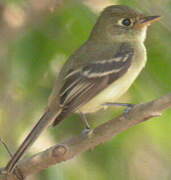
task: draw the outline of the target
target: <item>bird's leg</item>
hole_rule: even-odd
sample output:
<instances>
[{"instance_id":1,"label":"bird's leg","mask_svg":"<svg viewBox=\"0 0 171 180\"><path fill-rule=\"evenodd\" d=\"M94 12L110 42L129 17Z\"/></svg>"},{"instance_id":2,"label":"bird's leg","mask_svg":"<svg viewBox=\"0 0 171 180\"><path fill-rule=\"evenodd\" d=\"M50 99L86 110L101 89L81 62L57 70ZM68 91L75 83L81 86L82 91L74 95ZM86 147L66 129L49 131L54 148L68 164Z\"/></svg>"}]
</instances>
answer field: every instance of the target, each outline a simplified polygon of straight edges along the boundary
<instances>
[{"instance_id":1,"label":"bird's leg","mask_svg":"<svg viewBox=\"0 0 171 180\"><path fill-rule=\"evenodd\" d=\"M127 108L123 111L126 113L127 113L133 108L135 104L123 103L116 103L108 102L101 105L109 107L110 106L122 106Z\"/></svg>"},{"instance_id":2,"label":"bird's leg","mask_svg":"<svg viewBox=\"0 0 171 180\"><path fill-rule=\"evenodd\" d=\"M86 134L90 135L92 131L92 130L88 122L86 115L80 112L80 117L85 127L82 133L85 134Z\"/></svg>"},{"instance_id":3,"label":"bird's leg","mask_svg":"<svg viewBox=\"0 0 171 180\"><path fill-rule=\"evenodd\" d=\"M85 129L89 130L90 128L90 126L87 119L86 115L80 112L80 117L85 127Z\"/></svg>"}]
</instances>

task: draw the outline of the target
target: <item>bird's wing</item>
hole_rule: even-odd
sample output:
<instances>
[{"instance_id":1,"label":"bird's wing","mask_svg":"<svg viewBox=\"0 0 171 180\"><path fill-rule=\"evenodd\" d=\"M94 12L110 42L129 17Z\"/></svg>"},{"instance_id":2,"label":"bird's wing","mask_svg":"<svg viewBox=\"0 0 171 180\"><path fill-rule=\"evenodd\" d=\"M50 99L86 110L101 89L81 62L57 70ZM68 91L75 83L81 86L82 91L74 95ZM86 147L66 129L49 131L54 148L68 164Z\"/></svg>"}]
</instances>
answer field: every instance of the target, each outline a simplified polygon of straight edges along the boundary
<instances>
[{"instance_id":1,"label":"bird's wing","mask_svg":"<svg viewBox=\"0 0 171 180\"><path fill-rule=\"evenodd\" d=\"M71 112L75 111L81 106L85 104L91 99L94 97L105 88L113 82L115 81L125 73L126 73L129 68L131 64L132 58L134 53L133 48L123 48L123 46L121 46L117 53L110 59L95 61L91 62L76 70L70 69L64 78L64 83L61 89L60 90L60 104L66 111Z\"/></svg>"}]
</instances>

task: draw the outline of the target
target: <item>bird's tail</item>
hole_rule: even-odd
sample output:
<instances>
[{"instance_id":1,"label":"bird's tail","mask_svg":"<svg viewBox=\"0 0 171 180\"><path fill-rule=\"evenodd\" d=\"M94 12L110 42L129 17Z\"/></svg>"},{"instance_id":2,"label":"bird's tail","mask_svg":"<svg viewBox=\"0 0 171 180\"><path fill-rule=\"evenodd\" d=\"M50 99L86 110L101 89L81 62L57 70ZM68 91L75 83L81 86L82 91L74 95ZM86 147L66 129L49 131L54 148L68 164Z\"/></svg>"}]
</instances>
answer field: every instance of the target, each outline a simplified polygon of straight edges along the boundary
<instances>
[{"instance_id":1,"label":"bird's tail","mask_svg":"<svg viewBox=\"0 0 171 180\"><path fill-rule=\"evenodd\" d=\"M65 117L60 115L62 114L61 110L54 112L49 110L48 112L47 110L36 124L28 135L18 149L7 164L5 168L5 169L8 173L12 173L18 162L24 154L28 148L32 145L41 133L46 127L53 123L54 120L57 119L58 123Z\"/></svg>"}]
</instances>

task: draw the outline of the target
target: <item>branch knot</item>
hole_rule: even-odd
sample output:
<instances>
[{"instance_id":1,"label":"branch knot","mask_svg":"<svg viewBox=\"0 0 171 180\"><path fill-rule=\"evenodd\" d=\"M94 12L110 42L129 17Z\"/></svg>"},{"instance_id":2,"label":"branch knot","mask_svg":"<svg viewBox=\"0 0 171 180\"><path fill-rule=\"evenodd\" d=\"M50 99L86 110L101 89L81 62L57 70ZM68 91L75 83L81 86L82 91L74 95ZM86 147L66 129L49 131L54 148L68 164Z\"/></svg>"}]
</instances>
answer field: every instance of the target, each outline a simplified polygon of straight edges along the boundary
<instances>
[{"instance_id":1,"label":"branch knot","mask_svg":"<svg viewBox=\"0 0 171 180\"><path fill-rule=\"evenodd\" d=\"M52 156L56 158L61 157L68 151L68 147L66 145L60 144L58 145L54 148L52 152Z\"/></svg>"}]
</instances>

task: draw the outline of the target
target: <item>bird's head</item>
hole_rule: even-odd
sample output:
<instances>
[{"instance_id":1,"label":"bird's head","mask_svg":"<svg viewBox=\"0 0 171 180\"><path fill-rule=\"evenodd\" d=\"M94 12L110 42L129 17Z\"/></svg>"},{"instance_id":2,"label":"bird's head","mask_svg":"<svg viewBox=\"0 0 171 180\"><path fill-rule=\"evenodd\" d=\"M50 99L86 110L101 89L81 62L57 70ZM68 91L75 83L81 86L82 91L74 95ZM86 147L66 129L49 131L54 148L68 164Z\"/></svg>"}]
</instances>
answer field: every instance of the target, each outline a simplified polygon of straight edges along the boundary
<instances>
[{"instance_id":1,"label":"bird's head","mask_svg":"<svg viewBox=\"0 0 171 180\"><path fill-rule=\"evenodd\" d=\"M145 40L147 27L160 19L160 16L147 16L127 6L121 5L113 5L104 9L104 10L101 14L96 24L92 34L93 36L94 34L95 38L107 39L122 41L141 41L143 42Z\"/></svg>"}]
</instances>

